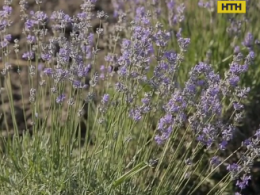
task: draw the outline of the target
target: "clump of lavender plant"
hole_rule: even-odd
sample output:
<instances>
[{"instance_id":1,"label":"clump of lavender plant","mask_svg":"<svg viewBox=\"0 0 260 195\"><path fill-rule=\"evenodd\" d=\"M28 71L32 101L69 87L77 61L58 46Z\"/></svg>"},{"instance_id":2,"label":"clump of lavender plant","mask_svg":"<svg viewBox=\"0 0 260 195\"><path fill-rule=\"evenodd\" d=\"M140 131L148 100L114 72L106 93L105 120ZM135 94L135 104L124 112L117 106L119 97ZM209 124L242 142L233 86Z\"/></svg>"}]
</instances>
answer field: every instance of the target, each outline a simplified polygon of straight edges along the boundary
<instances>
[{"instance_id":1,"label":"clump of lavender plant","mask_svg":"<svg viewBox=\"0 0 260 195\"><path fill-rule=\"evenodd\" d=\"M139 57L128 58L132 56L127 54L126 64L120 64L119 75L128 80L134 80L130 83L142 83L144 82L150 86L150 93L154 95L149 104L155 106L150 109L157 113L165 113L159 121L157 129L159 132L155 137L156 142L160 145L165 144L167 149L170 149L170 144L177 141L180 136L182 141L187 135L191 135L194 139L190 141L188 149L206 147L207 151L211 151L216 154L219 151L227 150L229 145L237 131L237 126L243 119L243 101L247 99L249 88L242 88L238 85L242 74L246 72L254 59L254 53L250 51L245 59L242 54L237 50L234 55L234 59L230 64L230 70L226 72L225 77L221 80L221 75L217 74L210 64L200 63L193 68L189 75L189 79L186 83L184 88L176 88L177 82L173 79L176 71L178 73L178 64L181 64L183 57L183 52L185 52L189 43L189 39L182 38L181 34L177 34L177 38L181 53L178 54L172 51L164 50L168 40L172 38L169 33L161 31L163 25L157 24L156 29L160 29L157 35L156 30L152 30L155 42L152 51L157 51L156 55L154 52L149 55L149 65L144 64L142 69L154 70L153 74L143 73L142 77L139 75L144 71L137 71L139 74L134 71L137 64L134 60ZM127 81L122 80L122 82L117 84L117 90L120 85L120 92L124 93L126 97L133 94L138 93L138 86L134 85L132 89L128 91ZM136 121L143 121L142 117L143 113L141 108L133 105L129 115ZM224 122L223 115L226 108L222 104L227 101L229 102L229 107L233 107L233 113L227 122ZM122 50L122 54L135 51L135 47L130 45L135 42L123 40ZM218 157L213 156L211 162L218 167L224 164L227 159L220 161ZM146 21L138 25L142 26L149 22L145 13L144 8L142 12L143 19L139 21ZM244 45L250 48L253 43L250 38L246 38ZM235 174L237 176L241 174L243 168L240 167ZM183 133L179 133L187 123L186 129ZM238 180L237 184L242 190L242 183ZM142 51L150 48L148 44L140 44L147 47ZM177 150L173 159L177 160L178 152ZM131 97L131 103L139 100L132 100L136 97ZM180 148L185 147L177 144L176 148ZM168 60L169 64L163 59L165 56ZM141 81L134 81L139 76ZM197 161L197 169L199 163L203 161ZM249 176L242 176L248 180ZM231 176L234 174L230 168ZM173 5L168 2L168 6ZM168 73L163 73L164 69ZM195 154L194 158L199 158ZM146 40L150 40L147 36Z\"/></svg>"}]
</instances>

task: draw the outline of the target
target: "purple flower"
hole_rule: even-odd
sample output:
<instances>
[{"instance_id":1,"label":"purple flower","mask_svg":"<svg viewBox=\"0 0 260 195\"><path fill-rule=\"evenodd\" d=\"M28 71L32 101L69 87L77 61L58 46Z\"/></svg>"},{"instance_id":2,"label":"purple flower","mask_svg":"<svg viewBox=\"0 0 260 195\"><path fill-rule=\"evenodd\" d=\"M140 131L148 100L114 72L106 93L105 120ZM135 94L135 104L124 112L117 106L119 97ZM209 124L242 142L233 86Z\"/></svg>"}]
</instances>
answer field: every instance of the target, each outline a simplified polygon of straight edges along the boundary
<instances>
[{"instance_id":1,"label":"purple flower","mask_svg":"<svg viewBox=\"0 0 260 195\"><path fill-rule=\"evenodd\" d=\"M86 88L88 86L86 84L82 84L80 81L76 80L75 79L72 83L73 88L80 89Z\"/></svg>"},{"instance_id":2,"label":"purple flower","mask_svg":"<svg viewBox=\"0 0 260 195\"><path fill-rule=\"evenodd\" d=\"M82 20L86 19L87 15L85 12L81 12L77 14L77 18L81 21L84 21ZM53 19L52 16L51 19ZM53 15L53 17L54 17L54 16Z\"/></svg>"},{"instance_id":3,"label":"purple flower","mask_svg":"<svg viewBox=\"0 0 260 195\"><path fill-rule=\"evenodd\" d=\"M105 94L102 99L101 101L103 104L107 104L108 103L110 98L109 94Z\"/></svg>"},{"instance_id":4,"label":"purple flower","mask_svg":"<svg viewBox=\"0 0 260 195\"><path fill-rule=\"evenodd\" d=\"M239 76L235 75L232 75L229 79L229 83L232 87L236 87L237 86L240 79Z\"/></svg>"},{"instance_id":5,"label":"purple flower","mask_svg":"<svg viewBox=\"0 0 260 195\"><path fill-rule=\"evenodd\" d=\"M227 146L228 142L225 140L223 140L219 145L220 150L225 150Z\"/></svg>"},{"instance_id":6,"label":"purple flower","mask_svg":"<svg viewBox=\"0 0 260 195\"><path fill-rule=\"evenodd\" d=\"M239 179L241 180L237 180L236 186L238 186L241 190L246 188L247 185L248 187L248 183L250 179L251 181L251 176L246 176L245 174Z\"/></svg>"},{"instance_id":7,"label":"purple flower","mask_svg":"<svg viewBox=\"0 0 260 195\"><path fill-rule=\"evenodd\" d=\"M136 122L141 120L142 119L142 115L139 109L133 109L129 112L131 113L129 114L132 119L136 121Z\"/></svg>"},{"instance_id":8,"label":"purple flower","mask_svg":"<svg viewBox=\"0 0 260 195\"><path fill-rule=\"evenodd\" d=\"M155 138L155 140L158 145L161 145L166 141L160 137L162 136L156 135Z\"/></svg>"},{"instance_id":9,"label":"purple flower","mask_svg":"<svg viewBox=\"0 0 260 195\"><path fill-rule=\"evenodd\" d=\"M43 21L44 23L47 18L47 15L42 11L37 11L33 14L33 18L34 18L36 23L39 24L43 23Z\"/></svg>"},{"instance_id":10,"label":"purple flower","mask_svg":"<svg viewBox=\"0 0 260 195\"><path fill-rule=\"evenodd\" d=\"M56 103L62 103L65 99L66 98L65 94L62 94L56 98Z\"/></svg>"},{"instance_id":11,"label":"purple flower","mask_svg":"<svg viewBox=\"0 0 260 195\"><path fill-rule=\"evenodd\" d=\"M246 59L250 64L255 58L255 54L254 51L250 51L247 56Z\"/></svg>"},{"instance_id":12,"label":"purple flower","mask_svg":"<svg viewBox=\"0 0 260 195\"><path fill-rule=\"evenodd\" d=\"M7 40L3 40L5 41L0 42L1 48L4 48L8 46L9 42Z\"/></svg>"},{"instance_id":13,"label":"purple flower","mask_svg":"<svg viewBox=\"0 0 260 195\"><path fill-rule=\"evenodd\" d=\"M106 70L105 66L103 65L100 66L100 71L103 72Z\"/></svg>"},{"instance_id":14,"label":"purple flower","mask_svg":"<svg viewBox=\"0 0 260 195\"><path fill-rule=\"evenodd\" d=\"M92 45L94 42L95 38L93 33L90 33L88 36L88 44Z\"/></svg>"},{"instance_id":15,"label":"purple flower","mask_svg":"<svg viewBox=\"0 0 260 195\"><path fill-rule=\"evenodd\" d=\"M182 37L178 39L178 43L181 50L185 52L186 50L187 52L187 49L190 43L190 38L182 38Z\"/></svg>"},{"instance_id":16,"label":"purple flower","mask_svg":"<svg viewBox=\"0 0 260 195\"><path fill-rule=\"evenodd\" d=\"M5 29L8 25L8 22L5 20L0 20L0 30L1 30Z\"/></svg>"},{"instance_id":17,"label":"purple flower","mask_svg":"<svg viewBox=\"0 0 260 195\"><path fill-rule=\"evenodd\" d=\"M63 21L65 21L65 23L70 23L72 20L70 16L66 14L65 15Z\"/></svg>"},{"instance_id":18,"label":"purple flower","mask_svg":"<svg viewBox=\"0 0 260 195\"><path fill-rule=\"evenodd\" d=\"M202 144L208 147L209 149L213 143L214 140L206 135L207 134L199 134L197 137L197 141L198 141Z\"/></svg>"},{"instance_id":19,"label":"purple flower","mask_svg":"<svg viewBox=\"0 0 260 195\"><path fill-rule=\"evenodd\" d=\"M145 14L145 8L143 7L138 7L136 10L136 15L140 17L143 17Z\"/></svg>"},{"instance_id":20,"label":"purple flower","mask_svg":"<svg viewBox=\"0 0 260 195\"><path fill-rule=\"evenodd\" d=\"M153 38L157 46L161 47L165 47L167 44L167 43L170 39L170 32L165 32L161 30L159 30L154 36Z\"/></svg>"},{"instance_id":21,"label":"purple flower","mask_svg":"<svg viewBox=\"0 0 260 195\"><path fill-rule=\"evenodd\" d=\"M259 140L260 136L260 130L257 130L255 134L255 135Z\"/></svg>"},{"instance_id":22,"label":"purple flower","mask_svg":"<svg viewBox=\"0 0 260 195\"><path fill-rule=\"evenodd\" d=\"M218 166L221 162L217 156L215 156L211 158L210 163L214 166Z\"/></svg>"},{"instance_id":23,"label":"purple flower","mask_svg":"<svg viewBox=\"0 0 260 195\"><path fill-rule=\"evenodd\" d=\"M105 80L105 74L103 73L101 73L99 77L101 80Z\"/></svg>"},{"instance_id":24,"label":"purple flower","mask_svg":"<svg viewBox=\"0 0 260 195\"><path fill-rule=\"evenodd\" d=\"M244 40L243 45L246 47L251 48L254 44L254 39L252 34L251 33L247 33Z\"/></svg>"},{"instance_id":25,"label":"purple flower","mask_svg":"<svg viewBox=\"0 0 260 195\"><path fill-rule=\"evenodd\" d=\"M27 41L31 44L35 42L36 39L35 36L29 35L27 37Z\"/></svg>"},{"instance_id":26,"label":"purple flower","mask_svg":"<svg viewBox=\"0 0 260 195\"><path fill-rule=\"evenodd\" d=\"M164 55L170 63L172 63L176 62L177 58L177 53L176 53L173 51L166 51L164 54Z\"/></svg>"},{"instance_id":27,"label":"purple flower","mask_svg":"<svg viewBox=\"0 0 260 195\"><path fill-rule=\"evenodd\" d=\"M60 48L58 55L59 57L59 61L60 59L62 63L65 63L69 61L70 53L70 49L66 48Z\"/></svg>"},{"instance_id":28,"label":"purple flower","mask_svg":"<svg viewBox=\"0 0 260 195\"><path fill-rule=\"evenodd\" d=\"M4 10L7 14L11 14L12 11L12 7L8 6L3 6L3 12Z\"/></svg>"},{"instance_id":29,"label":"purple flower","mask_svg":"<svg viewBox=\"0 0 260 195\"><path fill-rule=\"evenodd\" d=\"M238 74L242 73L244 69L243 69L242 65L235 63L231 63L229 71L233 74Z\"/></svg>"},{"instance_id":30,"label":"purple flower","mask_svg":"<svg viewBox=\"0 0 260 195\"><path fill-rule=\"evenodd\" d=\"M149 17L147 17L145 8L143 7L137 7L136 11L136 15L135 19L137 22L141 22L146 25L150 23L150 21Z\"/></svg>"},{"instance_id":31,"label":"purple flower","mask_svg":"<svg viewBox=\"0 0 260 195\"><path fill-rule=\"evenodd\" d=\"M49 76L53 75L54 73L53 69L51 68L45 68L43 71L43 73Z\"/></svg>"},{"instance_id":32,"label":"purple flower","mask_svg":"<svg viewBox=\"0 0 260 195\"><path fill-rule=\"evenodd\" d=\"M53 22L53 28L57 30L64 29L72 20L70 16L66 14L62 11L54 11L51 16L50 18Z\"/></svg>"},{"instance_id":33,"label":"purple flower","mask_svg":"<svg viewBox=\"0 0 260 195\"><path fill-rule=\"evenodd\" d=\"M165 108L168 113L176 113L183 110L184 109L185 109L187 105L185 100L183 99L185 98L181 95L179 91L176 91L172 96L172 97L166 105Z\"/></svg>"},{"instance_id":34,"label":"purple flower","mask_svg":"<svg viewBox=\"0 0 260 195\"><path fill-rule=\"evenodd\" d=\"M162 144L167 140L168 140L171 134L172 130L172 128L174 127L170 126L169 127L164 130L166 131L162 131L161 130L160 135L156 135L155 138L155 140L159 146L160 145Z\"/></svg>"},{"instance_id":35,"label":"purple flower","mask_svg":"<svg viewBox=\"0 0 260 195\"><path fill-rule=\"evenodd\" d=\"M22 55L22 58L25 59L30 60L34 59L34 53L30 51L31 52L27 52Z\"/></svg>"},{"instance_id":36,"label":"purple flower","mask_svg":"<svg viewBox=\"0 0 260 195\"><path fill-rule=\"evenodd\" d=\"M62 11L54 11L51 16L50 18L51 20L55 20L59 21L63 20L66 14Z\"/></svg>"},{"instance_id":37,"label":"purple flower","mask_svg":"<svg viewBox=\"0 0 260 195\"><path fill-rule=\"evenodd\" d=\"M3 9L4 10L0 11L0 17L7 18L9 14L10 15L12 12L12 7L4 5L3 8Z\"/></svg>"},{"instance_id":38,"label":"purple flower","mask_svg":"<svg viewBox=\"0 0 260 195\"><path fill-rule=\"evenodd\" d=\"M124 49L129 49L131 45L131 41L127 39L123 39L122 42L121 46L123 50Z\"/></svg>"},{"instance_id":39,"label":"purple flower","mask_svg":"<svg viewBox=\"0 0 260 195\"><path fill-rule=\"evenodd\" d=\"M29 19L28 20L27 19L25 23L25 27L28 31L29 30L35 25L35 21L30 19Z\"/></svg>"},{"instance_id":40,"label":"purple flower","mask_svg":"<svg viewBox=\"0 0 260 195\"><path fill-rule=\"evenodd\" d=\"M238 46L237 45L234 49L234 54L236 54L240 53L240 47Z\"/></svg>"},{"instance_id":41,"label":"purple flower","mask_svg":"<svg viewBox=\"0 0 260 195\"><path fill-rule=\"evenodd\" d=\"M123 77L127 76L128 70L127 72L127 67L125 66L123 66L119 69L118 74Z\"/></svg>"},{"instance_id":42,"label":"purple flower","mask_svg":"<svg viewBox=\"0 0 260 195\"><path fill-rule=\"evenodd\" d=\"M243 145L247 147L248 148L252 147L252 141L249 139L247 139L243 141L242 144Z\"/></svg>"},{"instance_id":43,"label":"purple flower","mask_svg":"<svg viewBox=\"0 0 260 195\"><path fill-rule=\"evenodd\" d=\"M146 97L145 98L141 98L143 99L141 100L144 105L148 105L150 102L150 98Z\"/></svg>"},{"instance_id":44,"label":"purple flower","mask_svg":"<svg viewBox=\"0 0 260 195\"><path fill-rule=\"evenodd\" d=\"M201 0L198 2L198 6L200 7L204 7L204 2Z\"/></svg>"},{"instance_id":45,"label":"purple flower","mask_svg":"<svg viewBox=\"0 0 260 195\"><path fill-rule=\"evenodd\" d=\"M124 86L125 85L119 82L115 84L115 87L118 92L122 92L126 91L126 87Z\"/></svg>"},{"instance_id":46,"label":"purple flower","mask_svg":"<svg viewBox=\"0 0 260 195\"><path fill-rule=\"evenodd\" d=\"M85 77L90 73L91 69L91 64L89 64L83 68L83 77Z\"/></svg>"},{"instance_id":47,"label":"purple flower","mask_svg":"<svg viewBox=\"0 0 260 195\"><path fill-rule=\"evenodd\" d=\"M173 123L173 118L171 114L167 114L159 120L158 126L158 130L164 131L169 125Z\"/></svg>"},{"instance_id":48,"label":"purple flower","mask_svg":"<svg viewBox=\"0 0 260 195\"><path fill-rule=\"evenodd\" d=\"M11 41L12 37L12 35L10 34L8 34L4 36L4 39L9 42Z\"/></svg>"},{"instance_id":49,"label":"purple flower","mask_svg":"<svg viewBox=\"0 0 260 195\"><path fill-rule=\"evenodd\" d=\"M196 89L196 85L191 83L186 83L186 87L185 88L186 92L190 94L194 94L195 96Z\"/></svg>"},{"instance_id":50,"label":"purple flower","mask_svg":"<svg viewBox=\"0 0 260 195\"><path fill-rule=\"evenodd\" d=\"M231 164L228 164L226 168L227 168L227 169L231 174L232 178L235 178L239 172L241 168L241 166L235 163Z\"/></svg>"},{"instance_id":51,"label":"purple flower","mask_svg":"<svg viewBox=\"0 0 260 195\"><path fill-rule=\"evenodd\" d=\"M230 125L222 132L222 138L227 141L229 141L233 138L234 130L235 132L235 127L234 127Z\"/></svg>"},{"instance_id":52,"label":"purple flower","mask_svg":"<svg viewBox=\"0 0 260 195\"><path fill-rule=\"evenodd\" d=\"M244 108L245 107L241 104L237 102L234 102L233 104L233 108L238 111Z\"/></svg>"},{"instance_id":53,"label":"purple flower","mask_svg":"<svg viewBox=\"0 0 260 195\"><path fill-rule=\"evenodd\" d=\"M214 86L213 84L211 85L209 85L205 92L201 94L200 103L198 108L200 112L203 116L220 116L222 111L222 106L221 101L219 95L220 90L218 86Z\"/></svg>"},{"instance_id":54,"label":"purple flower","mask_svg":"<svg viewBox=\"0 0 260 195\"><path fill-rule=\"evenodd\" d=\"M47 54L42 53L41 56L42 60L46 61L50 61L52 56L50 54L46 53Z\"/></svg>"},{"instance_id":55,"label":"purple flower","mask_svg":"<svg viewBox=\"0 0 260 195\"><path fill-rule=\"evenodd\" d=\"M173 0L168 0L167 2L167 6L169 10L170 10L174 9L175 3L175 1Z\"/></svg>"}]
</instances>

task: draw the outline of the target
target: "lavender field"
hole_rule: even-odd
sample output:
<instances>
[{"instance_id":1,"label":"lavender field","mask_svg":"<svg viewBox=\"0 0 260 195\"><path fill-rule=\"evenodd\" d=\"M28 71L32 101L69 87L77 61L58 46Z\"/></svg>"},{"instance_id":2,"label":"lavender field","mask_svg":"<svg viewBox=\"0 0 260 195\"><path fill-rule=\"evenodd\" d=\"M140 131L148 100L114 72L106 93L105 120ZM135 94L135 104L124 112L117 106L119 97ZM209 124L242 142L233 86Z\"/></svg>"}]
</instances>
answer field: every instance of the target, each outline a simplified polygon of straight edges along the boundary
<instances>
[{"instance_id":1,"label":"lavender field","mask_svg":"<svg viewBox=\"0 0 260 195\"><path fill-rule=\"evenodd\" d=\"M217 14L217 0L27 0L0 0L0 7L0 195L39 195L218 195L260 195L260 56L260 25L258 21L260 14L260 2L246 0L246 14Z\"/></svg>"}]
</instances>

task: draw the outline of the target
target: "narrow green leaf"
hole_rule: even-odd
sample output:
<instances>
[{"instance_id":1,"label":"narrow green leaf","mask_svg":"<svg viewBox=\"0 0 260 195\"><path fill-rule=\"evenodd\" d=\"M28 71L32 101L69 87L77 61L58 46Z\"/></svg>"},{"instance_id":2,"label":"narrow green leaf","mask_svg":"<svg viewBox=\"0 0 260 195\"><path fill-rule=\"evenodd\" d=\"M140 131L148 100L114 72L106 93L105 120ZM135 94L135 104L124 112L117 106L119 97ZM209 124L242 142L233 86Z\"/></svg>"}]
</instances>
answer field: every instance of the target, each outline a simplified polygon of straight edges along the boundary
<instances>
[{"instance_id":1,"label":"narrow green leaf","mask_svg":"<svg viewBox=\"0 0 260 195\"><path fill-rule=\"evenodd\" d=\"M126 180L128 179L139 172L147 168L148 167L150 166L147 163L143 162L141 162L129 171L117 179L112 183L112 188L115 188Z\"/></svg>"}]
</instances>

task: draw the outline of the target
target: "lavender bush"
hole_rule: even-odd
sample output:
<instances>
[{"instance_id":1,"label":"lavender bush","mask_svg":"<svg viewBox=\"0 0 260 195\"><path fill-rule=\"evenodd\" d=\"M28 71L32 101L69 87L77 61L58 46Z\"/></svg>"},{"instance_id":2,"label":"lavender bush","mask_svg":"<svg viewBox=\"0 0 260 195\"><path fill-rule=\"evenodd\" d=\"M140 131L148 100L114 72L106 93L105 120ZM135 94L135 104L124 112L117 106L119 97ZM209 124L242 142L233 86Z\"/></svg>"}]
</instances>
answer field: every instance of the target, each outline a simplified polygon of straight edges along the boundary
<instances>
[{"instance_id":1,"label":"lavender bush","mask_svg":"<svg viewBox=\"0 0 260 195\"><path fill-rule=\"evenodd\" d=\"M148 1L138 0L129 1L113 0L114 15L110 16L99 10L95 16L92 11L97 0L83 0L78 14L71 16L61 11L55 11L49 15L40 10L42 1L35 0L39 10L27 10L27 1L19 0L21 19L24 23L23 34L27 41L26 52L21 53L21 46L17 38L12 45L10 32L12 7L17 1L6 0L0 12L0 31L1 59L4 65L1 71L1 99L4 103L4 95L8 97L13 129L8 124L6 112L0 111L6 132L14 131L13 136L2 136L0 187L2 194L168 194L245 194L245 190L253 178L252 167L259 158L260 129L241 139L241 126L245 119L245 107L250 99L250 87L256 87L257 83L252 81L257 73L255 65L258 60L256 47L258 43L252 33L256 27L242 28L249 25L248 20L255 18L254 11L249 6L246 16L217 16L215 1L182 2L175 0L152 0ZM13 74L12 58L16 58L19 63L16 73L27 70L29 90L27 96L22 96L24 114L28 104L31 114L30 123L26 123L22 137L16 116L11 79ZM94 30L91 24L93 19L99 19L100 26ZM116 19L116 24L107 24L108 16ZM21 83L20 87L22 95L25 87ZM102 52L100 47L101 43L106 43ZM65 32L68 28L72 29L69 35ZM194 25L201 26L194 32ZM104 64L100 59L104 57ZM204 19L209 15L209 20Z\"/></svg>"}]
</instances>

